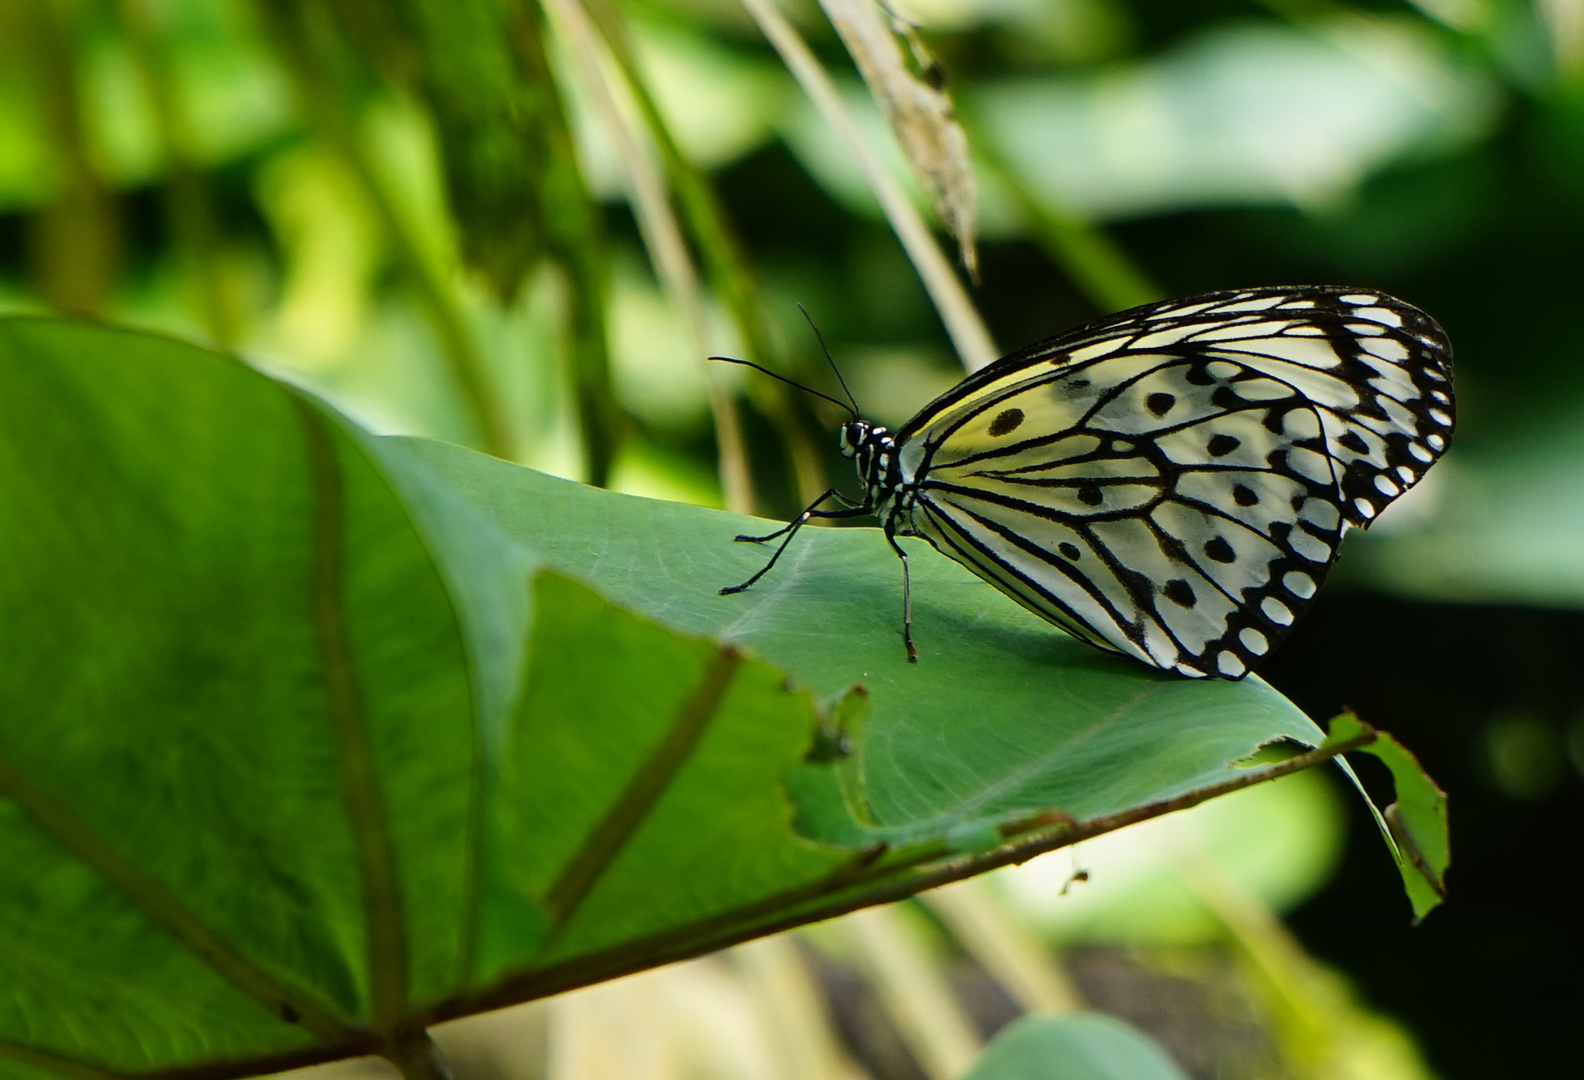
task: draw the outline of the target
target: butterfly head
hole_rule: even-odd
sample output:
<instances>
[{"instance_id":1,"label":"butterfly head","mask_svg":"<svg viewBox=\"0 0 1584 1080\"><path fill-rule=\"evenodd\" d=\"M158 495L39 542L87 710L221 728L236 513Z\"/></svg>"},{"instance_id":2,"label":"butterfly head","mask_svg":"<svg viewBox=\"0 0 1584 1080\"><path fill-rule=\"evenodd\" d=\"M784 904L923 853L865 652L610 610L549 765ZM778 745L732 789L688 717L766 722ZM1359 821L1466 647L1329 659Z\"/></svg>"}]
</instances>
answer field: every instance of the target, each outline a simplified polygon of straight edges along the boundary
<instances>
[{"instance_id":1,"label":"butterfly head","mask_svg":"<svg viewBox=\"0 0 1584 1080\"><path fill-rule=\"evenodd\" d=\"M843 425L839 437L840 450L844 457L854 460L859 478L863 482L872 502L894 483L893 474L896 468L895 439L888 429L865 420L855 419Z\"/></svg>"},{"instance_id":2,"label":"butterfly head","mask_svg":"<svg viewBox=\"0 0 1584 1080\"><path fill-rule=\"evenodd\" d=\"M859 456L860 452L870 440L872 432L876 429L869 422L861 419L856 419L843 425L839 435L839 443L840 451L845 458L852 459Z\"/></svg>"}]
</instances>

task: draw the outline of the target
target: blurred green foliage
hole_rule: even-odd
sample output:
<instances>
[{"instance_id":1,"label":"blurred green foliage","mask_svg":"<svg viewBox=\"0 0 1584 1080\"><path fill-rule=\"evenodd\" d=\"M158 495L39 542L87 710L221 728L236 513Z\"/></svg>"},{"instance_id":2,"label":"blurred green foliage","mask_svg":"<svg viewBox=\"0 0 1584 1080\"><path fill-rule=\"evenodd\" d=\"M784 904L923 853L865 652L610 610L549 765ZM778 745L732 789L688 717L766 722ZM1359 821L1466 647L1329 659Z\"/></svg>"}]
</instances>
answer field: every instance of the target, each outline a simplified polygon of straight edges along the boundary
<instances>
[{"instance_id":1,"label":"blurred green foliage","mask_svg":"<svg viewBox=\"0 0 1584 1080\"><path fill-rule=\"evenodd\" d=\"M0 309L78 311L209 340L308 383L378 430L431 434L616 488L781 515L843 473L825 434L832 417L767 380L705 369L702 354L729 351L829 385L793 302L809 307L871 413L898 422L957 377L935 313L852 162L741 8L726 2L599 2L543 9L527 0L334 0L17 0L0 11ZM1396 291L1444 320L1457 347L1463 426L1454 458L1397 510L1348 568L1378 584L1435 595L1577 603L1584 599L1584 555L1573 539L1584 516L1584 449L1571 434L1584 404L1584 370L1568 317L1584 232L1584 34L1575 4L1489 0L1348 4L1303 0L1183 5L1132 0L915 0L906 7L954 94L980 169L984 271L974 299L1006 349L1146 296L1279 281L1355 281ZM905 178L900 158L829 27L810 6L796 13L876 150ZM632 186L640 159L658 180L663 221Z\"/></svg>"},{"instance_id":2,"label":"blurred green foliage","mask_svg":"<svg viewBox=\"0 0 1584 1080\"><path fill-rule=\"evenodd\" d=\"M867 413L895 424L961 376L938 313L846 155L742 7L731 0L587 0L587 34L530 0L11 0L0 5L0 311L80 313L210 342L316 390L374 430L432 435L618 489L784 517L828 483L850 480L827 435L836 415L751 374L707 368L703 355L731 352L832 389L796 301L812 311ZM1584 252L1584 14L1569 0L1202 0L893 0L915 20L949 81L981 173L981 284L971 293L994 337L1007 350L1147 296L1279 282L1357 282L1399 294L1442 320L1456 346L1461 425L1452 455L1368 536L1351 539L1337 579L1442 598L1584 605L1584 365L1575 325ZM1562 736L1516 714L1492 727L1488 752L1497 784L1526 798L1549 785ZM906 183L905 169L841 46L813 3L787 4L878 151ZM657 177L676 245L634 184L638 159ZM1298 867L1268 899L1284 903L1324 868Z\"/></svg>"}]
</instances>

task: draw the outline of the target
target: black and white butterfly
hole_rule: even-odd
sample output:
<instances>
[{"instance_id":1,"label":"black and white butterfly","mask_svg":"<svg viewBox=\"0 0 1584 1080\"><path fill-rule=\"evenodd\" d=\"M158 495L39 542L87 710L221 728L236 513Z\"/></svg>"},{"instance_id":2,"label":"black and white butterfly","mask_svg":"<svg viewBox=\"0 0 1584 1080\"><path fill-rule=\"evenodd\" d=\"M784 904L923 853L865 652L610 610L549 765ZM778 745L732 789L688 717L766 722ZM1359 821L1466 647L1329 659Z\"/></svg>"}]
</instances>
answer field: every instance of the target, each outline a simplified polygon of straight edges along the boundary
<instances>
[{"instance_id":1,"label":"black and white butterfly","mask_svg":"<svg viewBox=\"0 0 1584 1080\"><path fill-rule=\"evenodd\" d=\"M855 460L865 497L857 503L832 490L779 532L742 541L785 540L763 569L725 594L747 589L770 569L800 527L813 517L877 516L904 569L904 637L913 660L907 557L896 537L919 536L1036 613L1085 642L1188 677L1242 678L1282 640L1313 599L1349 526L1366 527L1446 450L1454 423L1450 343L1429 315L1370 289L1320 286L1252 289L1208 294L1136 307L1024 348L978 371L931 403L894 434L853 412L841 433L842 452ZM830 498L843 508L819 509Z\"/></svg>"}]
</instances>

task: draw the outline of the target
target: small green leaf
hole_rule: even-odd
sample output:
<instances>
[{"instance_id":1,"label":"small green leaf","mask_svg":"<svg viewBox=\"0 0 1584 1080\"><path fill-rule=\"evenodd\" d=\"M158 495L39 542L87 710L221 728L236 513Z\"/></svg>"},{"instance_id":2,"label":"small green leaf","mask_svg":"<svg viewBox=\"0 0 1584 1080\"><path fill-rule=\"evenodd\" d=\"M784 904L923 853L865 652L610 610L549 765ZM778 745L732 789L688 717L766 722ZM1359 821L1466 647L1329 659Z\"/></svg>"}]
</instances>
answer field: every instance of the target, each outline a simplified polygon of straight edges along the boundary
<instances>
[{"instance_id":1,"label":"small green leaf","mask_svg":"<svg viewBox=\"0 0 1584 1080\"><path fill-rule=\"evenodd\" d=\"M1114 1017L1093 1013L1075 1013L1057 1017L1029 1016L1015 1022L995 1037L963 1080L1187 1080L1187 1074L1148 1036Z\"/></svg>"},{"instance_id":2,"label":"small green leaf","mask_svg":"<svg viewBox=\"0 0 1584 1080\"><path fill-rule=\"evenodd\" d=\"M1393 737L1383 731L1375 743L1363 749L1387 765L1393 776L1396 798L1382 813L1397 848L1397 860L1417 922L1446 899L1445 873L1450 863L1450 846L1446 795L1427 774L1414 756Z\"/></svg>"},{"instance_id":3,"label":"small green leaf","mask_svg":"<svg viewBox=\"0 0 1584 1080\"><path fill-rule=\"evenodd\" d=\"M1444 877L1450 862L1450 844L1446 794L1432 780L1414 756L1390 734L1371 728L1349 712L1332 719L1328 736L1321 749L1362 743L1353 748L1382 760L1392 775L1396 799L1382 811L1377 809L1346 762L1340 756L1336 760L1365 799L1390 848L1401 873L1417 922L1447 898Z\"/></svg>"}]
</instances>

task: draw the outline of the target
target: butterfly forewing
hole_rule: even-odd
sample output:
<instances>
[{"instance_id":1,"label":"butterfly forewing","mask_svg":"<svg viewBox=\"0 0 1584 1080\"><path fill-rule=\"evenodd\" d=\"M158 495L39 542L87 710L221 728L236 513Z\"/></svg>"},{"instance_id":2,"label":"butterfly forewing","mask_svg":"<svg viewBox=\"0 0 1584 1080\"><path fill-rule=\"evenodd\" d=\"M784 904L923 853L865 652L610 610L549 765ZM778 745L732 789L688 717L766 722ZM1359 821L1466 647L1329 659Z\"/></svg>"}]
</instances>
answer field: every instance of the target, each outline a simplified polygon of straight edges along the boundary
<instances>
[{"instance_id":1,"label":"butterfly forewing","mask_svg":"<svg viewBox=\"0 0 1584 1080\"><path fill-rule=\"evenodd\" d=\"M913 493L896 531L920 535L1027 606L1085 640L1188 675L1240 678L1282 639L1313 597L1348 525L1365 526L1414 482L1445 448L1453 423L1449 344L1435 323L1414 308L1370 290L1317 287L1254 290L1189 298L1134 309L1013 354L977 373L927 407L896 436L904 482Z\"/></svg>"}]
</instances>

